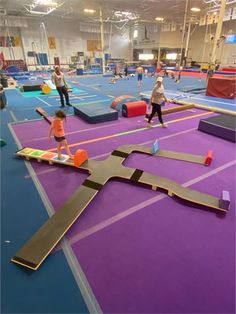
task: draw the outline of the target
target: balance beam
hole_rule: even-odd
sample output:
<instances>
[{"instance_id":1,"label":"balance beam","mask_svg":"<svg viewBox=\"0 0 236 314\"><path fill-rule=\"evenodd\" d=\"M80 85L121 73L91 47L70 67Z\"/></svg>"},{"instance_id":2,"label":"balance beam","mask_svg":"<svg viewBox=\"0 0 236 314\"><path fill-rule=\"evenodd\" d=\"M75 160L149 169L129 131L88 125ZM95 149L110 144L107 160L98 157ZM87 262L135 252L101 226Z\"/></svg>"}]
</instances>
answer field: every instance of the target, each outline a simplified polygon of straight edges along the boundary
<instances>
[{"instance_id":1,"label":"balance beam","mask_svg":"<svg viewBox=\"0 0 236 314\"><path fill-rule=\"evenodd\" d=\"M60 164L70 166L74 166L74 162L73 161L68 155L62 154L62 158L60 159L58 159L58 154L53 152L35 149L26 147L16 152L16 155L19 156L24 157L28 160L32 159L36 159L39 162L43 161L47 161L50 165L56 164Z\"/></svg>"},{"instance_id":2,"label":"balance beam","mask_svg":"<svg viewBox=\"0 0 236 314\"><path fill-rule=\"evenodd\" d=\"M234 116L236 116L236 112L226 109L221 109L223 108L209 106L201 104L190 102L192 101L185 101L177 100L176 103L178 103L180 105L192 105L193 107L209 111L220 113L226 114Z\"/></svg>"},{"instance_id":3,"label":"balance beam","mask_svg":"<svg viewBox=\"0 0 236 314\"><path fill-rule=\"evenodd\" d=\"M53 119L48 113L44 111L41 107L37 107L36 110L37 114L38 113L50 124L52 123Z\"/></svg>"},{"instance_id":4,"label":"balance beam","mask_svg":"<svg viewBox=\"0 0 236 314\"><path fill-rule=\"evenodd\" d=\"M193 104L182 105L178 103L178 105L181 105L178 107L176 107L162 110L162 113L163 115L177 112L186 110L191 109L195 107L195 105Z\"/></svg>"},{"instance_id":5,"label":"balance beam","mask_svg":"<svg viewBox=\"0 0 236 314\"><path fill-rule=\"evenodd\" d=\"M90 174L82 184L72 195L59 209L33 236L16 254L10 261L36 271L45 259L89 204L108 181L113 178L121 178L131 182L144 184L154 190L160 188L166 191L170 197L176 196L184 200L214 209L221 212L227 212L229 204L224 202L222 208L220 199L210 195L186 188L174 181L163 177L144 172L143 170L123 166L124 161L133 151L153 155L151 148L137 145L123 145L114 150L108 158L102 161L92 160L87 160L77 168L85 170ZM23 156L28 159L33 158L39 160L46 160L50 163L62 163L69 166L73 166L73 161L69 161L65 154L65 161L59 160L55 160L55 153L29 148L25 148L16 153L18 155ZM163 156L169 154L164 151ZM192 162L197 162L193 159Z\"/></svg>"}]
</instances>

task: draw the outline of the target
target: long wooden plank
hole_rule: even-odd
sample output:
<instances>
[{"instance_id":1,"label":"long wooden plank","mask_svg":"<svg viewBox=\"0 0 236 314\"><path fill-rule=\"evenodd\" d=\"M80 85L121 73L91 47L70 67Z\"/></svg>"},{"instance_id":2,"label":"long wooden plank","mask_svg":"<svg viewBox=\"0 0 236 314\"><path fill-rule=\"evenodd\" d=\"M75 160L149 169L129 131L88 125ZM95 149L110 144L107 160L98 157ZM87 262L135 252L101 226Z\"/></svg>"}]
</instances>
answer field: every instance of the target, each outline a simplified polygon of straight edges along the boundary
<instances>
[{"instance_id":1,"label":"long wooden plank","mask_svg":"<svg viewBox=\"0 0 236 314\"><path fill-rule=\"evenodd\" d=\"M143 183L148 185L152 185L154 189L158 188L158 187L167 191L169 196L171 196L175 195L179 197L184 200L189 201L193 203L199 204L210 208L216 209L219 211L223 212L227 212L228 211L220 207L220 202L219 198L187 188L183 187L174 181L155 175L143 172L143 173L139 179L138 183Z\"/></svg>"},{"instance_id":2,"label":"long wooden plank","mask_svg":"<svg viewBox=\"0 0 236 314\"><path fill-rule=\"evenodd\" d=\"M139 152L157 156L162 157L184 161L201 164L205 164L205 156L191 154L166 150L160 150L155 154L153 154L152 149L152 148L144 146L138 145L122 145L115 150L118 151L129 154L133 152Z\"/></svg>"},{"instance_id":3,"label":"long wooden plank","mask_svg":"<svg viewBox=\"0 0 236 314\"><path fill-rule=\"evenodd\" d=\"M158 152L154 155L161 157L166 157L166 158L189 162L201 164L205 164L205 161L206 157L204 156L190 154L178 152L166 150L158 150Z\"/></svg>"},{"instance_id":4,"label":"long wooden plank","mask_svg":"<svg viewBox=\"0 0 236 314\"><path fill-rule=\"evenodd\" d=\"M64 204L52 217L47 220L47 221L33 236L16 254L11 260L15 263L22 265L33 270L37 270L40 265L52 250L83 211L92 200L99 191L82 185Z\"/></svg>"},{"instance_id":5,"label":"long wooden plank","mask_svg":"<svg viewBox=\"0 0 236 314\"><path fill-rule=\"evenodd\" d=\"M181 107L180 103L178 107L175 107L162 110L162 113L163 115L177 112L182 111L183 111L194 108L195 106L194 104L182 105Z\"/></svg>"},{"instance_id":6,"label":"long wooden plank","mask_svg":"<svg viewBox=\"0 0 236 314\"><path fill-rule=\"evenodd\" d=\"M40 114L49 124L51 124L53 119L49 114L40 107L37 107L36 110L36 112Z\"/></svg>"},{"instance_id":7,"label":"long wooden plank","mask_svg":"<svg viewBox=\"0 0 236 314\"><path fill-rule=\"evenodd\" d=\"M184 101L178 100L175 102L181 105L192 105L196 108L197 108L209 111L223 113L223 114L227 114L231 115L236 116L236 112L232 110L225 109L217 107L209 106L203 104L199 104L195 102L193 103L191 99L188 101Z\"/></svg>"},{"instance_id":8,"label":"long wooden plank","mask_svg":"<svg viewBox=\"0 0 236 314\"><path fill-rule=\"evenodd\" d=\"M135 171L133 168L127 168L121 165L123 159L115 156L110 156L108 159L103 161L89 160L83 163L80 168L86 170L92 173L84 182L65 203L32 237L16 254L11 260L16 263L36 271L41 264L48 255L87 206L92 200L106 182L113 177L120 177L126 179L130 179ZM32 155L30 148L18 152L17 155L31 157ZM41 158L42 156L35 155L32 158Z\"/></svg>"}]
</instances>

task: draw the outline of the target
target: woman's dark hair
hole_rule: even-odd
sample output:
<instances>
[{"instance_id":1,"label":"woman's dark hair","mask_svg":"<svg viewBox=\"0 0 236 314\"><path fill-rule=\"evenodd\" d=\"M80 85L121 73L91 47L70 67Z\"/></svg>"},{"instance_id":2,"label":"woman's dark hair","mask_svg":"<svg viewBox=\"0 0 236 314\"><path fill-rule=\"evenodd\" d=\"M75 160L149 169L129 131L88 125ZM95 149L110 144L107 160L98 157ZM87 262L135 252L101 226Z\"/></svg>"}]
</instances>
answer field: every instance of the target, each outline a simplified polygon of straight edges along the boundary
<instances>
[{"instance_id":1,"label":"woman's dark hair","mask_svg":"<svg viewBox=\"0 0 236 314\"><path fill-rule=\"evenodd\" d=\"M59 110L55 112L55 116L62 119L66 119L66 115L64 111L60 110Z\"/></svg>"}]
</instances>

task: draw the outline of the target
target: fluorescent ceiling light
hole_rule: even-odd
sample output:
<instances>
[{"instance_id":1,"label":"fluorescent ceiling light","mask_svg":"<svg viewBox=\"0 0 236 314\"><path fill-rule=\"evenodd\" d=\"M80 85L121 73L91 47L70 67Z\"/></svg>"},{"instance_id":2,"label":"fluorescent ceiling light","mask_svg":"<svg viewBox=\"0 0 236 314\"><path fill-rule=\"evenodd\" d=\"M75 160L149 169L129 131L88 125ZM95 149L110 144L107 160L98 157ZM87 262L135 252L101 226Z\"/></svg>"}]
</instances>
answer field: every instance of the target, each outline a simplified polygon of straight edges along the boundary
<instances>
[{"instance_id":1,"label":"fluorescent ceiling light","mask_svg":"<svg viewBox=\"0 0 236 314\"><path fill-rule=\"evenodd\" d=\"M92 14L96 12L96 10L92 9L84 9L84 12L87 13Z\"/></svg>"},{"instance_id":2,"label":"fluorescent ceiling light","mask_svg":"<svg viewBox=\"0 0 236 314\"><path fill-rule=\"evenodd\" d=\"M160 22L164 21L164 18L162 17L156 17L155 19L156 21L160 21Z\"/></svg>"},{"instance_id":3,"label":"fluorescent ceiling light","mask_svg":"<svg viewBox=\"0 0 236 314\"><path fill-rule=\"evenodd\" d=\"M34 1L35 5L39 5L52 6L56 6L57 4L57 2L52 0L36 0Z\"/></svg>"},{"instance_id":4,"label":"fluorescent ceiling light","mask_svg":"<svg viewBox=\"0 0 236 314\"><path fill-rule=\"evenodd\" d=\"M47 15L54 11L56 8L50 8L49 10L45 11L39 11L31 10L27 11L31 14L42 15Z\"/></svg>"},{"instance_id":5,"label":"fluorescent ceiling light","mask_svg":"<svg viewBox=\"0 0 236 314\"><path fill-rule=\"evenodd\" d=\"M136 29L135 31L134 29L133 38L137 38L138 36L138 30Z\"/></svg>"},{"instance_id":6,"label":"fluorescent ceiling light","mask_svg":"<svg viewBox=\"0 0 236 314\"><path fill-rule=\"evenodd\" d=\"M192 12L200 12L202 10L199 8L194 7L190 9Z\"/></svg>"}]
</instances>

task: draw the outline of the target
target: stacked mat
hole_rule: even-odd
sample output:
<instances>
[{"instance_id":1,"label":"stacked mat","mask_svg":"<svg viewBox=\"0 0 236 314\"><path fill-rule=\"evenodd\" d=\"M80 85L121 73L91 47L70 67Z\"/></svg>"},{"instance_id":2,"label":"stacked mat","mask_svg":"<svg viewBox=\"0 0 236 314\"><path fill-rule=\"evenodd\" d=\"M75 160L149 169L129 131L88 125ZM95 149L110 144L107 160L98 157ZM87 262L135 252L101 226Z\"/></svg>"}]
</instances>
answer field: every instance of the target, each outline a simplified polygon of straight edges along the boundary
<instances>
[{"instance_id":1,"label":"stacked mat","mask_svg":"<svg viewBox=\"0 0 236 314\"><path fill-rule=\"evenodd\" d=\"M118 112L110 107L98 102L97 104L89 106L81 105L73 105L74 110L74 114L80 117L89 123L93 124L98 123L109 121L113 121L118 119Z\"/></svg>"}]
</instances>

